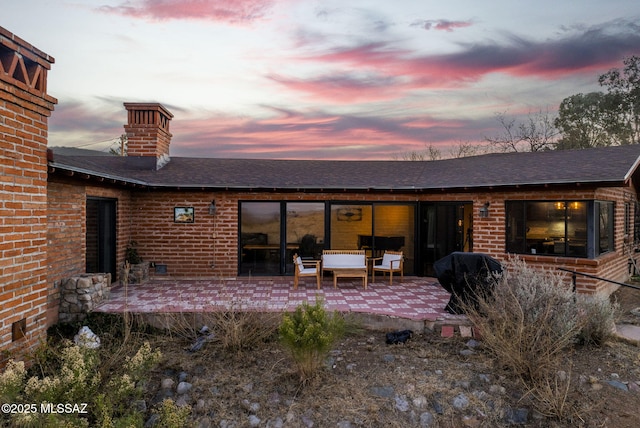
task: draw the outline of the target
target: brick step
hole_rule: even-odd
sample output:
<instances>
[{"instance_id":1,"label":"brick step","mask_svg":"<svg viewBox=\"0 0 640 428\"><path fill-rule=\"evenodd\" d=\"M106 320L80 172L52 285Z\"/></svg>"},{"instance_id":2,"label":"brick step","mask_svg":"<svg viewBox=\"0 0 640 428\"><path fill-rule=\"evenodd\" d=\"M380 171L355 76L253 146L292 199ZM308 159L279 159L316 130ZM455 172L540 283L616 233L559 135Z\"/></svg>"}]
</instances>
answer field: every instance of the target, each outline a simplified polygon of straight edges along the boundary
<instances>
[{"instance_id":1,"label":"brick step","mask_svg":"<svg viewBox=\"0 0 640 428\"><path fill-rule=\"evenodd\" d=\"M457 325L447 325L443 324L440 328L440 336L446 338L454 337L457 336L465 338L480 338L479 332L473 327L469 325L465 325L461 324Z\"/></svg>"}]
</instances>

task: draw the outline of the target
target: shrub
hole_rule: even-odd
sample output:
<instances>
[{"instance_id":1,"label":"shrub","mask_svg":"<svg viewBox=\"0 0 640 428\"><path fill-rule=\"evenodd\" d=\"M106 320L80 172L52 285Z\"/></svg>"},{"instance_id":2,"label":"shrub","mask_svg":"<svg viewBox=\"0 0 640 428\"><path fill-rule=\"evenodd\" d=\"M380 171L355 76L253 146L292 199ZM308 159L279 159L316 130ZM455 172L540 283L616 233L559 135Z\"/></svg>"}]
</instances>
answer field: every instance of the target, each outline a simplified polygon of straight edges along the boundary
<instances>
[{"instance_id":1,"label":"shrub","mask_svg":"<svg viewBox=\"0 0 640 428\"><path fill-rule=\"evenodd\" d=\"M601 346L614 336L615 328L615 322L619 313L619 304L611 302L608 296L600 293L594 294L581 294L576 296L579 313L581 320L581 328L578 334L578 339L580 343L587 345Z\"/></svg>"},{"instance_id":2,"label":"shrub","mask_svg":"<svg viewBox=\"0 0 640 428\"><path fill-rule=\"evenodd\" d=\"M542 269L533 269L518 259L512 259L506 265L503 275L496 283L492 294L488 296L478 296L478 308L466 306L465 311L476 328L480 330L485 347L496 356L498 361L509 369L515 375L527 380L541 379L556 371L563 351L574 342L581 327L574 295L570 286L561 275Z\"/></svg>"},{"instance_id":3,"label":"shrub","mask_svg":"<svg viewBox=\"0 0 640 428\"><path fill-rule=\"evenodd\" d=\"M317 299L314 305L304 302L291 314L285 314L279 329L281 343L290 351L296 365L301 381L306 382L316 374L325 358L327 353L333 344L344 332L344 319L337 312L329 313L325 310L322 299Z\"/></svg>"},{"instance_id":4,"label":"shrub","mask_svg":"<svg viewBox=\"0 0 640 428\"><path fill-rule=\"evenodd\" d=\"M124 358L120 365L118 372L110 373L108 377L101 375L102 364L100 356L104 350L82 348L67 341L58 349L44 345L48 350L39 352L39 356L33 369L34 375L29 376L22 362L10 361L0 379L0 391L2 402L9 403L65 403L79 405L86 405L85 410L89 413L23 413L11 415L3 415L12 426L97 426L105 427L120 426L138 426L142 424L144 416L131 407L131 402L141 397L143 392L140 385L149 370L158 363L161 356L160 352L152 349L148 343L144 343L133 356Z\"/></svg>"},{"instance_id":5,"label":"shrub","mask_svg":"<svg viewBox=\"0 0 640 428\"><path fill-rule=\"evenodd\" d=\"M161 404L157 412L160 416L158 423L154 426L161 428L178 428L186 426L189 417L192 409L188 406L183 406L181 407L175 404L173 400L169 399L164 399Z\"/></svg>"}]
</instances>

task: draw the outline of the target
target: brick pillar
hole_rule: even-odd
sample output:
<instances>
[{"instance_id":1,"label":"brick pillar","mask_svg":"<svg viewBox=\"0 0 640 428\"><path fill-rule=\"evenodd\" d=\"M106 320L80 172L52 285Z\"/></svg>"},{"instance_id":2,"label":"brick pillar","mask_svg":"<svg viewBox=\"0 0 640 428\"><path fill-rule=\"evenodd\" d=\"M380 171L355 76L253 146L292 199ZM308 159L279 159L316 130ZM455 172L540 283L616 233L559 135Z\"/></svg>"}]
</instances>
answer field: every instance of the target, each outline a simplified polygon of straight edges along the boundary
<instances>
[{"instance_id":1,"label":"brick pillar","mask_svg":"<svg viewBox=\"0 0 640 428\"><path fill-rule=\"evenodd\" d=\"M49 292L47 284L47 155L48 118L58 100L47 94L47 73L54 62L53 58L6 30L0 26L0 349L7 352L0 355L0 366L4 363L6 357L20 358L37 345L39 340L46 337L46 314Z\"/></svg>"},{"instance_id":2,"label":"brick pillar","mask_svg":"<svg viewBox=\"0 0 640 428\"><path fill-rule=\"evenodd\" d=\"M169 123L174 116L159 103L123 103L128 112L128 122L124 127L127 137L127 156L132 157L154 157L156 160L156 169L160 168L169 161L169 151L172 134L169 131Z\"/></svg>"}]
</instances>

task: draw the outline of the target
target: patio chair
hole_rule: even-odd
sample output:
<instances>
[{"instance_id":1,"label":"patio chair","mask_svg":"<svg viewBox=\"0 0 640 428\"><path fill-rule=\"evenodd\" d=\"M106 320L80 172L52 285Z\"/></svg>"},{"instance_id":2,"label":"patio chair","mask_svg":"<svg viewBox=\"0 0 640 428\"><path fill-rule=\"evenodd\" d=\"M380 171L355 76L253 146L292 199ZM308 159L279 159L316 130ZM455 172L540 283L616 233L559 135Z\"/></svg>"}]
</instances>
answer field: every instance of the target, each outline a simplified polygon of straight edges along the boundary
<instances>
[{"instance_id":1,"label":"patio chair","mask_svg":"<svg viewBox=\"0 0 640 428\"><path fill-rule=\"evenodd\" d=\"M390 285L392 285L393 277L393 272L400 272L401 276L401 282L403 279L403 251L385 251L383 257L373 258L372 261L372 283L375 279L375 271L383 272L384 274L389 273ZM380 264L376 264L377 260L381 260Z\"/></svg>"},{"instance_id":2,"label":"patio chair","mask_svg":"<svg viewBox=\"0 0 640 428\"><path fill-rule=\"evenodd\" d=\"M293 254L294 270L294 289L297 289L300 277L304 277L315 276L317 283L317 288L320 289L321 287L321 279L320 260L304 260L297 254Z\"/></svg>"}]
</instances>

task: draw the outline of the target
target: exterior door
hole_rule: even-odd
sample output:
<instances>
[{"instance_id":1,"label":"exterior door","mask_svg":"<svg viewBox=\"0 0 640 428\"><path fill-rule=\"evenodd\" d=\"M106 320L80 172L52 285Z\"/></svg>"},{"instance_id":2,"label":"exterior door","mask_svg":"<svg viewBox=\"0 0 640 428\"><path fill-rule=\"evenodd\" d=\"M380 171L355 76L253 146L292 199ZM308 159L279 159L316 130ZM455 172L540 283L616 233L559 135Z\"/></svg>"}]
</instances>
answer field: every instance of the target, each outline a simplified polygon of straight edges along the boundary
<instances>
[{"instance_id":1,"label":"exterior door","mask_svg":"<svg viewBox=\"0 0 640 428\"><path fill-rule=\"evenodd\" d=\"M443 257L455 251L472 251L472 203L466 203L448 202L438 203L425 202L420 205L420 234L419 257L421 261L419 274L423 276L434 276L433 263Z\"/></svg>"},{"instance_id":2,"label":"exterior door","mask_svg":"<svg viewBox=\"0 0 640 428\"><path fill-rule=\"evenodd\" d=\"M114 281L116 276L116 200L108 199L88 198L86 205L86 273L110 273Z\"/></svg>"}]
</instances>

